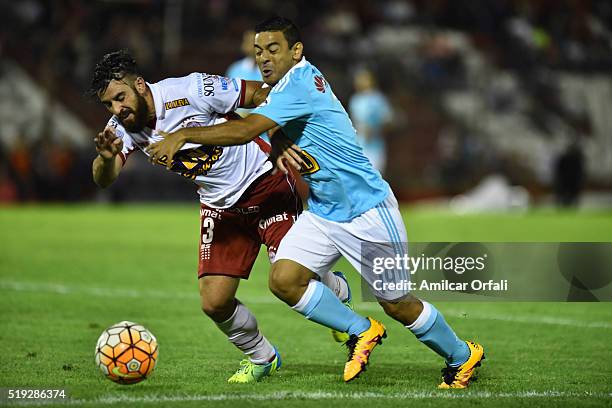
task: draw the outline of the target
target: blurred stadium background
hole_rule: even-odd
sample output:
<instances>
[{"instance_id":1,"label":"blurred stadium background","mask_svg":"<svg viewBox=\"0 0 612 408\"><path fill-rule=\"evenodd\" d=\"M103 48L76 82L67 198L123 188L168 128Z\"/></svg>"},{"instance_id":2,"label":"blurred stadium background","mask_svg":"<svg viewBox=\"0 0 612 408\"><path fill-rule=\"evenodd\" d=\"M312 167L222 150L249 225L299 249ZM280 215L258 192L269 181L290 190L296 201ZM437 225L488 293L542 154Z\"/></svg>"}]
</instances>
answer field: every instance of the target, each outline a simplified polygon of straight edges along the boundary
<instances>
[{"instance_id":1,"label":"blurred stadium background","mask_svg":"<svg viewBox=\"0 0 612 408\"><path fill-rule=\"evenodd\" d=\"M349 0L339 1L243 0L0 0L0 232L0 387L68 387L76 400L71 403L94 406L124 403L141 406L199 406L208 401L231 406L253 406L265 399L266 407L345 405L347 401L375 407L415 402L421 407L461 406L610 406L610 336L612 313L609 303L473 303L445 302L435 303L461 335L473 335L488 348L484 374L474 389L460 395L435 392L441 361L432 353L426 352L403 327L390 321L376 305L357 301L356 310L386 321L391 335L363 381L340 388L339 370L345 358L345 350L331 346L329 333L305 322L267 291L268 259L260 255L250 279L240 285L240 298L254 310L265 333L271 333L285 360L283 372L271 381L238 389L226 383L227 374L234 371L240 355L198 309L196 266L198 224L197 197L193 184L148 163L142 154L132 154L116 184L102 191L92 182L93 137L109 120L104 107L84 97L95 62L106 52L126 47L133 52L148 82L196 71L221 74L242 57L243 33L274 12L292 19L301 27L307 58L320 68L347 109L367 114L381 103L352 108L361 72L371 71L390 108L390 120L377 122L386 160L381 166L400 201L409 236L414 241L612 242L612 1L608 0ZM163 345L157 374L138 387L120 388L102 378L93 363L93 345L104 327L124 319L138 321L153 331ZM92 205L88 204L180 201L187 204L139 205ZM356 299L361 299L357 273L349 273ZM347 261L339 261L337 269L350 270ZM316 350L316 360L302 350Z\"/></svg>"},{"instance_id":2,"label":"blurred stadium background","mask_svg":"<svg viewBox=\"0 0 612 408\"><path fill-rule=\"evenodd\" d=\"M92 139L109 117L101 105L84 101L94 63L106 52L120 48L132 50L148 82L196 71L224 74L231 63L242 57L240 48L243 32L274 12L292 19L301 27L307 57L320 68L347 109L354 90L353 77L365 68L373 73L394 114L382 132L387 154L384 173L403 202L431 202L463 211L522 209L532 206L612 207L612 2L604 0L514 0L480 1L424 0L342 1L211 0L5 1L0 2L4 18L0 34L0 202L197 200L191 184L149 165L141 155L133 155L117 184L103 192L91 180L90 164L95 154Z\"/></svg>"}]
</instances>

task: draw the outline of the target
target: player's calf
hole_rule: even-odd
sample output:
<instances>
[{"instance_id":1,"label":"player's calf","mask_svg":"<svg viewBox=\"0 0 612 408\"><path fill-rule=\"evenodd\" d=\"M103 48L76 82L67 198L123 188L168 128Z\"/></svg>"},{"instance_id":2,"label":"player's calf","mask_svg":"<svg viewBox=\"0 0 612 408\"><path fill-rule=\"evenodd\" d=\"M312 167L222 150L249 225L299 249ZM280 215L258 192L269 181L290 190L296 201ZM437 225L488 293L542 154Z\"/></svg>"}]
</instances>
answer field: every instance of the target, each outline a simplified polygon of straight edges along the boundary
<instances>
[{"instance_id":1,"label":"player's calf","mask_svg":"<svg viewBox=\"0 0 612 408\"><path fill-rule=\"evenodd\" d=\"M273 346L268 340L260 331L254 315L242 303L238 302L234 312L228 320L218 323L216 323L220 330L227 335L229 341L233 344L247 356L249 357L249 362L256 365L265 365L273 361L278 354Z\"/></svg>"},{"instance_id":2,"label":"player's calf","mask_svg":"<svg viewBox=\"0 0 612 408\"><path fill-rule=\"evenodd\" d=\"M345 306L354 311L350 286L346 277L341 271L331 271L322 277L321 281L332 290L332 291L342 302ZM332 336L337 343L345 343L349 341L350 337L348 333L331 329Z\"/></svg>"},{"instance_id":3,"label":"player's calf","mask_svg":"<svg viewBox=\"0 0 612 408\"><path fill-rule=\"evenodd\" d=\"M253 372L256 378L263 373L267 375L271 368L262 370L255 366L265 366L270 363L276 358L277 354L273 346L260 331L255 317L246 306L241 303L234 297L240 280L233 277L215 275L217 276L204 276L199 280L202 309L216 324L219 329L227 336L228 340L247 356L249 364L255 365L244 372Z\"/></svg>"},{"instance_id":4,"label":"player's calf","mask_svg":"<svg viewBox=\"0 0 612 408\"><path fill-rule=\"evenodd\" d=\"M222 322L226 320L231 316L235 309L237 300L234 298L229 299L224 299L220 301L211 299L201 299L201 308L204 314L205 314L215 322Z\"/></svg>"},{"instance_id":5,"label":"player's calf","mask_svg":"<svg viewBox=\"0 0 612 408\"><path fill-rule=\"evenodd\" d=\"M415 335L418 340L445 359L446 367L443 371L443 381L438 388L463 388L467 387L472 376L475 368L479 366L484 358L484 352L482 346L472 342L465 342L458 337L439 311L432 305L427 302L421 301L411 295L407 300L397 303L381 303L386 312L391 316L402 323Z\"/></svg>"},{"instance_id":6,"label":"player's calf","mask_svg":"<svg viewBox=\"0 0 612 408\"><path fill-rule=\"evenodd\" d=\"M409 294L400 301L395 302L379 301L379 302L386 314L406 326L413 324L421 314L423 310L423 304L419 299Z\"/></svg>"},{"instance_id":7,"label":"player's calf","mask_svg":"<svg viewBox=\"0 0 612 408\"><path fill-rule=\"evenodd\" d=\"M237 301L235 297L240 280L234 277L218 275L206 275L199 279L200 302L202 311L215 322L219 323L228 319L235 311Z\"/></svg>"}]
</instances>

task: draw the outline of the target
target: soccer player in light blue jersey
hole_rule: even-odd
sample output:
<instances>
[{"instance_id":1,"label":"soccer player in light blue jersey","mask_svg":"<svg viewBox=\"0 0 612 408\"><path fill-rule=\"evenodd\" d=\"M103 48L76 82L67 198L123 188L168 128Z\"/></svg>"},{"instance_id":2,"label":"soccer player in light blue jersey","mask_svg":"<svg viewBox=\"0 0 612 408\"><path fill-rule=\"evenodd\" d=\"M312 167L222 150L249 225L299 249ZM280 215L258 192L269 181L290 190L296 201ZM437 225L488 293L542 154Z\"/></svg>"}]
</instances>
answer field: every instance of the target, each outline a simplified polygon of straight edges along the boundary
<instances>
[{"instance_id":1,"label":"soccer player in light blue jersey","mask_svg":"<svg viewBox=\"0 0 612 408\"><path fill-rule=\"evenodd\" d=\"M270 275L270 288L275 295L310 320L351 336L346 344L349 349L349 357L344 369L344 381L352 381L365 369L372 351L386 335L385 327L374 319L361 316L347 307L320 281L320 277L343 255L371 286L374 294L386 313L409 329L421 342L443 357L446 363L440 388L465 388L484 355L483 347L473 342L460 340L434 306L402 290L385 291L374 288L375 275L371 273L371 255L390 257L407 254L407 237L397 202L388 185L365 157L356 140L356 134L349 117L320 71L304 58L299 32L292 22L284 18L274 17L258 25L255 38L256 60L266 83L272 87L267 99L246 118L208 127L187 128L165 135L165 139L152 145L147 149L153 160L164 157L171 158L186 142L221 146L246 143L261 133L279 127L296 146L286 143L277 132L271 140L285 152L276 163L283 170L282 158L287 158L290 164L299 168L310 188L309 209L302 214L281 242ZM396 276L406 277L404 269L390 271Z\"/></svg>"},{"instance_id":2,"label":"soccer player in light blue jersey","mask_svg":"<svg viewBox=\"0 0 612 408\"><path fill-rule=\"evenodd\" d=\"M375 169L384 174L386 163L386 145L383 133L384 127L390 123L392 118L392 110L384 94L377 88L376 81L373 74L368 69L363 69L356 74L354 80L355 92L349 100L349 112L355 126L359 142L363 148L364 155L369 159Z\"/></svg>"}]
</instances>

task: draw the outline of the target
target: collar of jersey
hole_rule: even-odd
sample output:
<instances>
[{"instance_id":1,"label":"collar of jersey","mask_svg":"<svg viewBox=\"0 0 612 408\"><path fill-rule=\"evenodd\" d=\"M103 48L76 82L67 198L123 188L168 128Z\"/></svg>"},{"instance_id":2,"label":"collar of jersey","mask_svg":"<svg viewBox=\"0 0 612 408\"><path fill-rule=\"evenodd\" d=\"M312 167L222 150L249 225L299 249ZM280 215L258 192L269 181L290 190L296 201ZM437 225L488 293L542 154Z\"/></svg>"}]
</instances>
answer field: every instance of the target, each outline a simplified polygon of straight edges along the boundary
<instances>
[{"instance_id":1,"label":"collar of jersey","mask_svg":"<svg viewBox=\"0 0 612 408\"><path fill-rule=\"evenodd\" d=\"M303 58L287 72L274 86L275 87L286 81L293 71L305 66L309 63L308 62L305 57L301 57Z\"/></svg>"},{"instance_id":2,"label":"collar of jersey","mask_svg":"<svg viewBox=\"0 0 612 408\"><path fill-rule=\"evenodd\" d=\"M155 108L156 116L157 120L163 120L165 116L165 109L161 92L161 87L157 84L147 83L152 93Z\"/></svg>"}]
</instances>

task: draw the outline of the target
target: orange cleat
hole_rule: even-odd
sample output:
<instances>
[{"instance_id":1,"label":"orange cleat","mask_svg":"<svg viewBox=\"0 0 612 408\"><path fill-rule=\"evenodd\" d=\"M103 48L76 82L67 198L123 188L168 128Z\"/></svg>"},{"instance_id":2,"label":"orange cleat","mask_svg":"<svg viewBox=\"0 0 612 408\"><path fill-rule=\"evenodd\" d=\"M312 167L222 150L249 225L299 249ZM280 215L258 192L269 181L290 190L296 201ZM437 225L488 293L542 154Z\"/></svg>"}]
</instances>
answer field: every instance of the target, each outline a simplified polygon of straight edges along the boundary
<instances>
[{"instance_id":1,"label":"orange cleat","mask_svg":"<svg viewBox=\"0 0 612 408\"><path fill-rule=\"evenodd\" d=\"M346 344L349 351L347 362L344 369L344 381L348 382L358 377L366 368L372 351L378 344L382 344L382 339L386 337L386 329L380 322L368 317L371 324L369 329L357 336L352 334Z\"/></svg>"},{"instance_id":2,"label":"orange cleat","mask_svg":"<svg viewBox=\"0 0 612 408\"><path fill-rule=\"evenodd\" d=\"M467 344L470 350L470 356L465 363L458 367L451 367L447 365L442 371L443 382L437 387L441 389L452 389L450 388L460 389L467 388L470 379L474 373L474 369L480 366L483 359L485 359L483 347L479 344L471 341L466 341Z\"/></svg>"}]
</instances>

